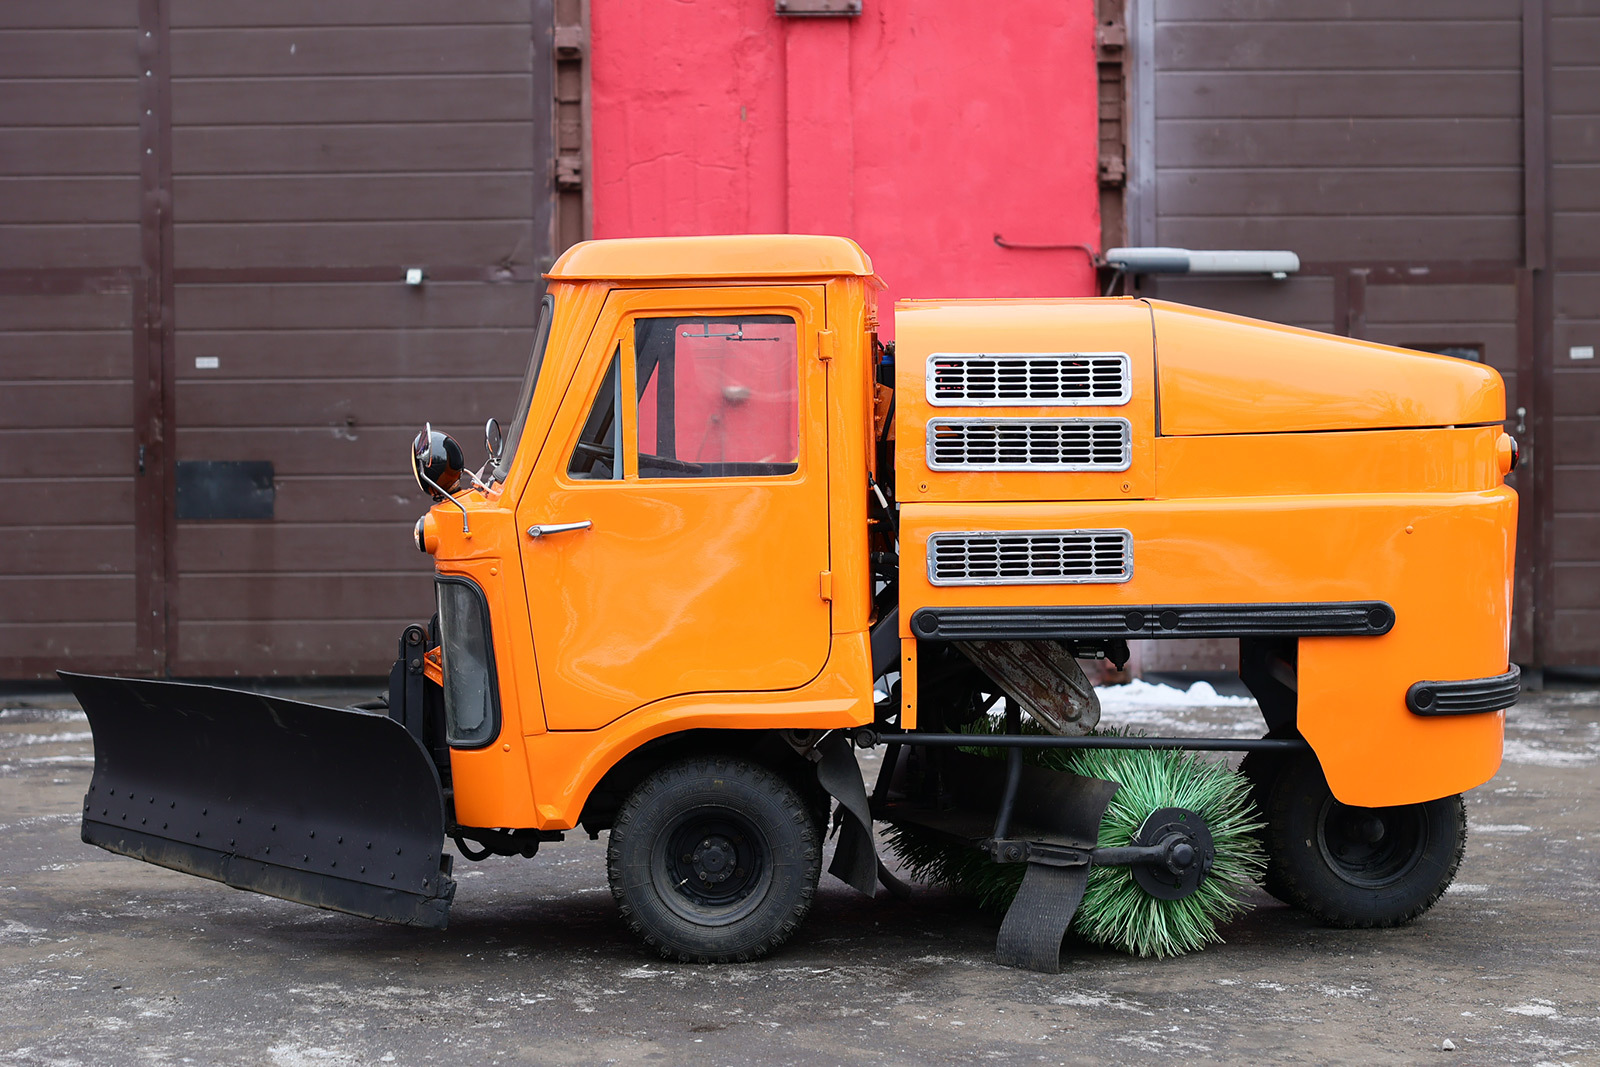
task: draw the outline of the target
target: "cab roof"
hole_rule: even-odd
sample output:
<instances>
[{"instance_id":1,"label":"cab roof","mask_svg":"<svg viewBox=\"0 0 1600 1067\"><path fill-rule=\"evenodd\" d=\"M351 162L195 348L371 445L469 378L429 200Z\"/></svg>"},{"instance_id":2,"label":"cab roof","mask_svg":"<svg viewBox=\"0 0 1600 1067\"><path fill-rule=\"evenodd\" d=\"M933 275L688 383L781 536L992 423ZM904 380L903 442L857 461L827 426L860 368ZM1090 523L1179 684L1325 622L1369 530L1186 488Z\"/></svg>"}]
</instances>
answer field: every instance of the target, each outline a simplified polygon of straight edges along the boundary
<instances>
[{"instance_id":1,"label":"cab roof","mask_svg":"<svg viewBox=\"0 0 1600 1067\"><path fill-rule=\"evenodd\" d=\"M555 280L700 279L841 276L873 276L870 258L853 240L832 236L774 234L640 238L586 241L570 247L544 277Z\"/></svg>"}]
</instances>

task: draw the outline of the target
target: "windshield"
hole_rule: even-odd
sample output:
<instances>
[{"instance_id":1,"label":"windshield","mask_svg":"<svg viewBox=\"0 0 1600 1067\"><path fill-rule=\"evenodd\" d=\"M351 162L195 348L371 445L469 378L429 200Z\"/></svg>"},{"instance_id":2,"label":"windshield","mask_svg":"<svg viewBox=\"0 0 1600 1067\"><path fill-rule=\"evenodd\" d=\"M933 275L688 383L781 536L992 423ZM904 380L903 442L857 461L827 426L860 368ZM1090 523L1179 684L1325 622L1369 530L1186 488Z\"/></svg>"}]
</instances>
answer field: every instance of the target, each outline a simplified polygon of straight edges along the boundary
<instances>
[{"instance_id":1,"label":"windshield","mask_svg":"<svg viewBox=\"0 0 1600 1067\"><path fill-rule=\"evenodd\" d=\"M532 398L541 369L549 336L553 314L553 297L547 294L543 299L537 324L530 363L521 387L513 420L506 435L500 458L492 474L493 481L504 481L518 446L527 418Z\"/></svg>"}]
</instances>

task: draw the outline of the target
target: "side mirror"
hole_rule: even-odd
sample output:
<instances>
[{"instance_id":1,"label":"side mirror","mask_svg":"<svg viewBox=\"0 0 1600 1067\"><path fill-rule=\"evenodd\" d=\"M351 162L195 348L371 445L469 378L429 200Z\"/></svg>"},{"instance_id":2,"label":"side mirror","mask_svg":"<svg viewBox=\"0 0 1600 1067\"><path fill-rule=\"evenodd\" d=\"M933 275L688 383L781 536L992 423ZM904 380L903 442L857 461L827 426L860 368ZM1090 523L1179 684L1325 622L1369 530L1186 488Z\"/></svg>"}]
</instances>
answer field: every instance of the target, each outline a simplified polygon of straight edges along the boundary
<instances>
[{"instance_id":1,"label":"side mirror","mask_svg":"<svg viewBox=\"0 0 1600 1067\"><path fill-rule=\"evenodd\" d=\"M420 489L437 500L442 500L454 491L464 470L464 454L459 444L446 434L432 430L430 425L425 425L424 431L415 437L412 448L412 460L413 472Z\"/></svg>"},{"instance_id":2,"label":"side mirror","mask_svg":"<svg viewBox=\"0 0 1600 1067\"><path fill-rule=\"evenodd\" d=\"M485 426L485 440L486 450L490 463L495 465L499 463L504 445L504 436L497 419L490 417Z\"/></svg>"}]
</instances>

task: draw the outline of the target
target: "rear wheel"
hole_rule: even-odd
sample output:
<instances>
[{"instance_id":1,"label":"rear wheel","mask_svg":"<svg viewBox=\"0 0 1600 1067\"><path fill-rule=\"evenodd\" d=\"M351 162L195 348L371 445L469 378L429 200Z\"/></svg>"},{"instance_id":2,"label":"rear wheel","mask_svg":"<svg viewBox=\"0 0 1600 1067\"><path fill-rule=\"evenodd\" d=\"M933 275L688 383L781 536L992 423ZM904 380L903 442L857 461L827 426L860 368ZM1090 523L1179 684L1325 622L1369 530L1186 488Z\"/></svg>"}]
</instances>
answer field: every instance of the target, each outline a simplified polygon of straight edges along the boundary
<instances>
[{"instance_id":1,"label":"rear wheel","mask_svg":"<svg viewBox=\"0 0 1600 1067\"><path fill-rule=\"evenodd\" d=\"M1453 880L1464 853L1466 830L1465 807L1459 794L1422 803L1380 808L1348 806L1335 799L1315 758L1301 755L1284 763L1271 789L1267 815L1268 824L1269 884L1283 891L1281 898L1333 926L1352 928L1397 926L1413 920L1433 905Z\"/></svg>"},{"instance_id":2,"label":"rear wheel","mask_svg":"<svg viewBox=\"0 0 1600 1067\"><path fill-rule=\"evenodd\" d=\"M786 940L806 917L820 875L822 834L809 806L788 782L762 767L736 759L698 759L671 765L645 778L623 804L612 827L608 851L608 873L612 892L630 928L666 958L692 962L746 961L758 958Z\"/></svg>"}]
</instances>

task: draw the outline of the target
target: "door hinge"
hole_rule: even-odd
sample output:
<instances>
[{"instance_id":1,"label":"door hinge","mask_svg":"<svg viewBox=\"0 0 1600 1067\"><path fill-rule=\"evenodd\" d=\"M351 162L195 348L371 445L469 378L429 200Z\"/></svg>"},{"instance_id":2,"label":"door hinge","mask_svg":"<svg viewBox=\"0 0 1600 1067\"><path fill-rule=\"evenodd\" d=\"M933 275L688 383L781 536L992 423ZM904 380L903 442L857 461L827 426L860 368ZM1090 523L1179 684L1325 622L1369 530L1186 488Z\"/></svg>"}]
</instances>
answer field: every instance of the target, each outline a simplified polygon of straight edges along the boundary
<instances>
[{"instance_id":1,"label":"door hinge","mask_svg":"<svg viewBox=\"0 0 1600 1067\"><path fill-rule=\"evenodd\" d=\"M831 330L818 330L818 357L820 361L827 362L833 360L836 337L835 332Z\"/></svg>"},{"instance_id":2,"label":"door hinge","mask_svg":"<svg viewBox=\"0 0 1600 1067\"><path fill-rule=\"evenodd\" d=\"M833 598L833 576L831 570L826 570L819 573L819 591L821 598L825 601L831 602Z\"/></svg>"}]
</instances>

